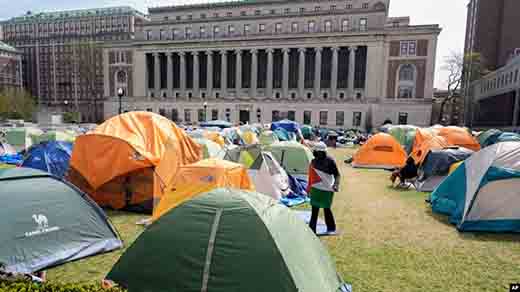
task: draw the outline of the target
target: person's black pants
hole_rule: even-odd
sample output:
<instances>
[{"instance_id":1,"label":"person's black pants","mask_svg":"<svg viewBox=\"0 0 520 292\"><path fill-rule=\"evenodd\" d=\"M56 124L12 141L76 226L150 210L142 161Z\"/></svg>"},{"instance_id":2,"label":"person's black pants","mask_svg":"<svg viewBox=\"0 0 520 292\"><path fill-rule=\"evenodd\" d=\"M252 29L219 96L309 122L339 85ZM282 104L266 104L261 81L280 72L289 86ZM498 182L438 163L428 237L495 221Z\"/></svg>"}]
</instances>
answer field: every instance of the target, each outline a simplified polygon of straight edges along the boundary
<instances>
[{"instance_id":1,"label":"person's black pants","mask_svg":"<svg viewBox=\"0 0 520 292\"><path fill-rule=\"evenodd\" d=\"M329 232L336 231L336 226L333 214L330 208L324 208L325 222L327 227L327 231ZM309 225L315 234L316 232L317 223L320 209L320 208L316 207L312 207L311 219L310 220Z\"/></svg>"}]
</instances>

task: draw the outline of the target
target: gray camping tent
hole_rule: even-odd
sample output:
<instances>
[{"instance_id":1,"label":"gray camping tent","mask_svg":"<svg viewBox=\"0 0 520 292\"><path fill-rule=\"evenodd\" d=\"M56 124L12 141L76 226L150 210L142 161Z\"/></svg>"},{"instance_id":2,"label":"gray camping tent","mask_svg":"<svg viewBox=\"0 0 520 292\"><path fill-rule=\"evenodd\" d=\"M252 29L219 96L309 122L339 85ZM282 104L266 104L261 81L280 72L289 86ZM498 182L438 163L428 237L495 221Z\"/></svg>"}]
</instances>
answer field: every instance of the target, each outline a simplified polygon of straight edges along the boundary
<instances>
[{"instance_id":1,"label":"gray camping tent","mask_svg":"<svg viewBox=\"0 0 520 292\"><path fill-rule=\"evenodd\" d=\"M38 170L26 168L0 169L0 199L3 203L2 207L0 225L0 262L7 272L31 273L72 261L120 248L122 243L113 227L109 223L105 214L95 203L73 186L61 181L49 174Z\"/></svg>"},{"instance_id":2,"label":"gray camping tent","mask_svg":"<svg viewBox=\"0 0 520 292\"><path fill-rule=\"evenodd\" d=\"M419 170L419 176L415 184L418 191L425 192L432 192L444 179L449 173L450 166L458 162L463 161L472 155L473 155L474 151L461 147L452 147L439 150L431 150L427 155Z\"/></svg>"}]
</instances>

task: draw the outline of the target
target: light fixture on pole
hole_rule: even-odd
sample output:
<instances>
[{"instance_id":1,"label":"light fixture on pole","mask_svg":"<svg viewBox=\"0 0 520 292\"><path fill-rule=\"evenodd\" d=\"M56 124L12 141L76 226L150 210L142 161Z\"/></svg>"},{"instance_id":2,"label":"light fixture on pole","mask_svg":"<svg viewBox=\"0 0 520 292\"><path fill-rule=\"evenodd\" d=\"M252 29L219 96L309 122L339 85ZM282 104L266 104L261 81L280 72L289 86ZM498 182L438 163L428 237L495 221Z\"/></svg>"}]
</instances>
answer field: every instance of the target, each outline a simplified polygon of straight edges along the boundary
<instances>
[{"instance_id":1,"label":"light fixture on pole","mask_svg":"<svg viewBox=\"0 0 520 292\"><path fill-rule=\"evenodd\" d=\"M204 113L204 122L207 122L207 111L208 103L206 102L203 103Z\"/></svg>"},{"instance_id":2,"label":"light fixture on pole","mask_svg":"<svg viewBox=\"0 0 520 292\"><path fill-rule=\"evenodd\" d=\"M122 114L122 98L124 95L124 89L122 88L118 88L117 92L119 104L119 108L118 113L121 114Z\"/></svg>"}]
</instances>

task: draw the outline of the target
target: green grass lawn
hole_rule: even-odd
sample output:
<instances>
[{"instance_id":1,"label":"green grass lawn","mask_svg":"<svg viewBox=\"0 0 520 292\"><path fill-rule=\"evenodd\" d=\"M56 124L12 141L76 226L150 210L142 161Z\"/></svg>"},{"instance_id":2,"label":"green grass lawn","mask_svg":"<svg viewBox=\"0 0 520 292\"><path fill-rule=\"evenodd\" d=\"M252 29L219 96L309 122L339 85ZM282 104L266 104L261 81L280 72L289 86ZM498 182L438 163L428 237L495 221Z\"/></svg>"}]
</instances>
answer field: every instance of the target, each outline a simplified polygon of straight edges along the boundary
<instances>
[{"instance_id":1,"label":"green grass lawn","mask_svg":"<svg viewBox=\"0 0 520 292\"><path fill-rule=\"evenodd\" d=\"M355 292L393 291L489 291L504 292L509 291L509 283L520 282L520 235L511 235L460 233L452 226L448 224L446 218L432 214L431 210L424 201L427 195L413 191L396 190L390 187L389 173L384 171L353 169L342 162L347 154L352 154L352 150L338 150L331 153L336 157L343 176L341 191L336 196L333 208L341 236L322 239L337 263L338 272L353 285ZM98 281L103 278L124 250L68 264L49 271L48 278L54 280L73 282ZM134 223L145 216L110 211L109 215L125 241L125 246L130 245L144 229Z\"/></svg>"}]
</instances>

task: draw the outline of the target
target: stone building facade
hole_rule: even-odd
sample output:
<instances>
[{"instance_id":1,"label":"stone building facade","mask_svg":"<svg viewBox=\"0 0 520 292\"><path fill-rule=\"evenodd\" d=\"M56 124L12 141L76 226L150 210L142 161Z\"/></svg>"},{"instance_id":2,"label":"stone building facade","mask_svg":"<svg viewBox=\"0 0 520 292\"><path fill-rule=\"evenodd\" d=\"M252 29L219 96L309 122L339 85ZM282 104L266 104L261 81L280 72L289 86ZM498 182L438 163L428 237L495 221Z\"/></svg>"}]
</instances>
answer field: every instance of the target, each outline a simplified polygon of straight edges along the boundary
<instances>
[{"instance_id":1,"label":"stone building facade","mask_svg":"<svg viewBox=\"0 0 520 292\"><path fill-rule=\"evenodd\" d=\"M471 101L469 107L471 115L469 121L470 126L478 129L495 128L500 128L510 130L520 131L520 56L517 56L504 66L495 71L472 83L468 91L469 100Z\"/></svg>"},{"instance_id":2,"label":"stone building facade","mask_svg":"<svg viewBox=\"0 0 520 292\"><path fill-rule=\"evenodd\" d=\"M13 47L6 44L0 41L0 91L8 89L21 89L23 84L22 77L22 56L21 52L17 50Z\"/></svg>"},{"instance_id":3,"label":"stone building facade","mask_svg":"<svg viewBox=\"0 0 520 292\"><path fill-rule=\"evenodd\" d=\"M80 111L83 121L92 122L101 120L103 115L103 62L101 44L107 41L133 39L136 25L146 20L144 15L128 7L114 7L108 8L36 13L30 13L1 22L4 42L16 47L23 53L23 75L24 85L38 101L40 108L47 111Z\"/></svg>"},{"instance_id":4,"label":"stone building facade","mask_svg":"<svg viewBox=\"0 0 520 292\"><path fill-rule=\"evenodd\" d=\"M467 21L465 45L465 53L468 54L472 52L481 54L483 62L483 66L488 70L493 71L507 64L510 59L520 53L520 36L516 31L518 23L518 11L520 11L520 1L514 0L470 0L467 7Z\"/></svg>"},{"instance_id":5,"label":"stone building facade","mask_svg":"<svg viewBox=\"0 0 520 292\"><path fill-rule=\"evenodd\" d=\"M464 118L466 126L472 127L492 126L510 127L513 121L512 116L512 108L506 97L489 98L502 91L503 87L498 85L488 88L487 84L496 78L495 74L508 70L517 63L517 56L520 56L520 36L517 32L518 16L520 9L520 1L514 0L470 0L467 7L467 20L465 46L465 55L476 53L480 54L483 69L495 72L476 82L470 82L481 77L471 76L472 70L466 70L464 77ZM485 93L475 92L475 84L486 84ZM497 116L488 116L489 121L482 120L486 115L485 108L492 110ZM468 63L463 67L471 68L473 64ZM500 113L499 108L503 108L504 113ZM470 58L465 62L471 62Z\"/></svg>"},{"instance_id":6,"label":"stone building facade","mask_svg":"<svg viewBox=\"0 0 520 292\"><path fill-rule=\"evenodd\" d=\"M388 118L395 123L407 123L426 125L430 123L437 37L440 32L438 25L410 26L408 17L388 18L388 0L317 1L313 0L271 0L267 1L242 1L222 3L149 8L150 21L143 24L134 41L111 42L105 46L105 119L118 113L117 88L124 88L123 111L147 110L162 114L177 122L194 123L208 119L222 119L237 123L265 123L285 118L307 124L346 128L365 128L378 125Z\"/></svg>"}]
</instances>

